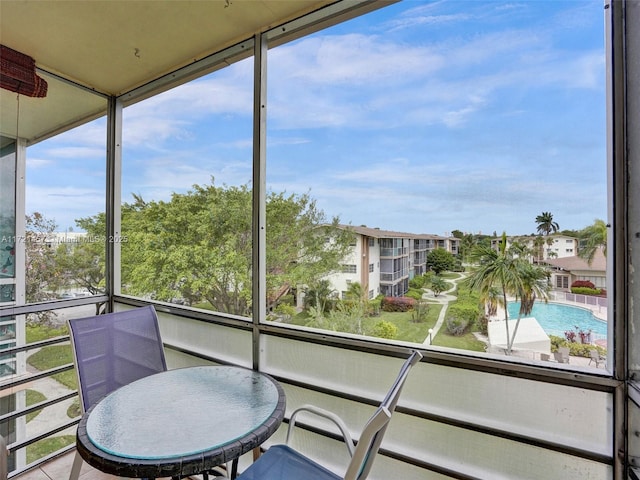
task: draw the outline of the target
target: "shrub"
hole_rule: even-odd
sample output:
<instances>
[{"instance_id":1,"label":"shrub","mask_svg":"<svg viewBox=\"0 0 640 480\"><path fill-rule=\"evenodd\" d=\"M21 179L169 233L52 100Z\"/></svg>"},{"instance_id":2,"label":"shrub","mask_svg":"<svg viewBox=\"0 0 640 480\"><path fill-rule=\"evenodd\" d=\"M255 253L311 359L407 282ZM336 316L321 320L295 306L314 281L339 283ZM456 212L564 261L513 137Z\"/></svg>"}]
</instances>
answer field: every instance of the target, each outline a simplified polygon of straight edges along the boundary
<instances>
[{"instance_id":1,"label":"shrub","mask_svg":"<svg viewBox=\"0 0 640 480\"><path fill-rule=\"evenodd\" d=\"M572 330L569 330L564 332L565 337L568 343L569 342L575 342L577 336L577 332Z\"/></svg>"},{"instance_id":2,"label":"shrub","mask_svg":"<svg viewBox=\"0 0 640 480\"><path fill-rule=\"evenodd\" d=\"M569 344L568 340L564 337L557 336L553 335L549 335L551 346L551 351L553 352L557 351L559 347L562 347L570 345Z\"/></svg>"},{"instance_id":3,"label":"shrub","mask_svg":"<svg viewBox=\"0 0 640 480\"><path fill-rule=\"evenodd\" d=\"M388 339L392 339L396 337L397 333L397 329L396 325L390 322L381 320L374 325L373 331L373 335L377 337Z\"/></svg>"},{"instance_id":4,"label":"shrub","mask_svg":"<svg viewBox=\"0 0 640 480\"><path fill-rule=\"evenodd\" d=\"M445 322L446 328L448 333L454 336L462 336L466 331L469 326L468 321L463 318L458 317L453 315L447 315Z\"/></svg>"},{"instance_id":5,"label":"shrub","mask_svg":"<svg viewBox=\"0 0 640 480\"><path fill-rule=\"evenodd\" d=\"M434 276L431 280L431 288L434 294L434 296L437 296L442 292L446 290L450 287L450 284L440 277L438 276Z\"/></svg>"},{"instance_id":6,"label":"shrub","mask_svg":"<svg viewBox=\"0 0 640 480\"><path fill-rule=\"evenodd\" d=\"M469 326L473 325L476 321L480 319L482 315L480 308L475 303L469 302L457 302L449 307L447 314L453 316L464 319Z\"/></svg>"},{"instance_id":7,"label":"shrub","mask_svg":"<svg viewBox=\"0 0 640 480\"><path fill-rule=\"evenodd\" d=\"M427 317L430 308L428 303L424 301L420 300L414 306L414 308L411 313L412 322L416 322L417 323L425 321Z\"/></svg>"},{"instance_id":8,"label":"shrub","mask_svg":"<svg viewBox=\"0 0 640 480\"><path fill-rule=\"evenodd\" d=\"M592 330L585 330L581 329L576 325L573 330L569 330L564 333L566 338L568 342L578 342L581 344L591 344L592 336Z\"/></svg>"},{"instance_id":9,"label":"shrub","mask_svg":"<svg viewBox=\"0 0 640 480\"><path fill-rule=\"evenodd\" d=\"M380 314L382 299L385 298L380 296L376 298L368 301L366 307L366 315L370 317L375 316L379 316Z\"/></svg>"},{"instance_id":10,"label":"shrub","mask_svg":"<svg viewBox=\"0 0 640 480\"><path fill-rule=\"evenodd\" d=\"M601 346L595 345L572 342L566 341L568 339L557 336L551 335L549 336L551 343L551 352L557 352L559 347L569 347L571 356L579 356L589 358L591 350L597 350L601 356L606 356L607 350Z\"/></svg>"},{"instance_id":11,"label":"shrub","mask_svg":"<svg viewBox=\"0 0 640 480\"><path fill-rule=\"evenodd\" d=\"M598 295L602 294L600 289L584 287L571 287L571 292L575 294L592 295Z\"/></svg>"},{"instance_id":12,"label":"shrub","mask_svg":"<svg viewBox=\"0 0 640 480\"><path fill-rule=\"evenodd\" d=\"M388 312L405 312L409 311L413 309L416 302L416 300L412 298L408 297L385 297L382 301L381 307L383 311Z\"/></svg>"},{"instance_id":13,"label":"shrub","mask_svg":"<svg viewBox=\"0 0 640 480\"><path fill-rule=\"evenodd\" d=\"M571 288L577 288L584 287L592 289L595 289L595 285L590 281L586 280L576 280L571 284Z\"/></svg>"},{"instance_id":14,"label":"shrub","mask_svg":"<svg viewBox=\"0 0 640 480\"><path fill-rule=\"evenodd\" d=\"M445 322L447 330L451 335L458 336L463 335L481 316L480 310L475 303L467 302L459 302L450 306L447 312L447 316Z\"/></svg>"},{"instance_id":15,"label":"shrub","mask_svg":"<svg viewBox=\"0 0 640 480\"><path fill-rule=\"evenodd\" d=\"M462 260L458 258L456 258L454 262L454 266L452 267L451 271L456 272L465 272L465 268L462 263Z\"/></svg>"},{"instance_id":16,"label":"shrub","mask_svg":"<svg viewBox=\"0 0 640 480\"><path fill-rule=\"evenodd\" d=\"M274 312L286 322L290 321L292 317L296 315L296 309L294 306L287 303L280 303L274 308Z\"/></svg>"},{"instance_id":17,"label":"shrub","mask_svg":"<svg viewBox=\"0 0 640 480\"><path fill-rule=\"evenodd\" d=\"M489 319L487 316L483 315L477 320L479 321L476 322L480 332L484 335L488 335L488 325Z\"/></svg>"},{"instance_id":18,"label":"shrub","mask_svg":"<svg viewBox=\"0 0 640 480\"><path fill-rule=\"evenodd\" d=\"M410 288L408 292L404 296L409 297L417 301L421 300L424 292L421 290Z\"/></svg>"},{"instance_id":19,"label":"shrub","mask_svg":"<svg viewBox=\"0 0 640 480\"><path fill-rule=\"evenodd\" d=\"M420 276L416 276L409 281L409 287L412 289L421 289L425 286L426 278L422 275L418 275Z\"/></svg>"}]
</instances>

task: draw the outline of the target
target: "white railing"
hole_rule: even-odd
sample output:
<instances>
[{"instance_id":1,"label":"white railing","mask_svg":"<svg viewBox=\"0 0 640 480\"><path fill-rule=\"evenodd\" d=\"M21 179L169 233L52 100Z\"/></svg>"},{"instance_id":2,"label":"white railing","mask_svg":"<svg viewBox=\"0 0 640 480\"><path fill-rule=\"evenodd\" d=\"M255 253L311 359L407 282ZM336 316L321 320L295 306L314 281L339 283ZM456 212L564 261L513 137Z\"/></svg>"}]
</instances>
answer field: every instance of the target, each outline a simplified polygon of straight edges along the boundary
<instances>
[{"instance_id":1,"label":"white railing","mask_svg":"<svg viewBox=\"0 0 640 480\"><path fill-rule=\"evenodd\" d=\"M574 294L569 292L559 291L553 291L550 296L551 296L553 300L571 302L592 307L607 308L608 302L606 297L600 297L581 294Z\"/></svg>"}]
</instances>

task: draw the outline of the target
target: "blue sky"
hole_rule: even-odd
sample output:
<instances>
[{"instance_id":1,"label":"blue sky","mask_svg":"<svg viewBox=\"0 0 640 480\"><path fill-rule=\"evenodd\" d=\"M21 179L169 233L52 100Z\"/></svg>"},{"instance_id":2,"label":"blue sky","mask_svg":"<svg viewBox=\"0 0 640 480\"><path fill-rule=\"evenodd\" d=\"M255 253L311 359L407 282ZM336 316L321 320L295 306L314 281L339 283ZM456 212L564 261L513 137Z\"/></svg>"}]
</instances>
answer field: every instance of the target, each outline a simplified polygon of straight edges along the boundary
<instances>
[{"instance_id":1,"label":"blue sky","mask_svg":"<svg viewBox=\"0 0 640 480\"><path fill-rule=\"evenodd\" d=\"M328 217L339 216L342 222L399 231L444 235L456 229L468 232L526 234L536 231L535 216L549 210L562 229L579 229L606 215L605 83L603 9L601 1L464 2L462 1L406 1L269 51L267 183L270 190L311 195ZM251 182L252 63L249 59L124 110L123 201L130 201L132 191L148 199L167 200L173 191L181 192L215 178L216 185L237 185ZM29 148L27 163L27 211L42 211L63 229L74 226L74 219L104 210L104 120L100 120Z\"/></svg>"}]
</instances>

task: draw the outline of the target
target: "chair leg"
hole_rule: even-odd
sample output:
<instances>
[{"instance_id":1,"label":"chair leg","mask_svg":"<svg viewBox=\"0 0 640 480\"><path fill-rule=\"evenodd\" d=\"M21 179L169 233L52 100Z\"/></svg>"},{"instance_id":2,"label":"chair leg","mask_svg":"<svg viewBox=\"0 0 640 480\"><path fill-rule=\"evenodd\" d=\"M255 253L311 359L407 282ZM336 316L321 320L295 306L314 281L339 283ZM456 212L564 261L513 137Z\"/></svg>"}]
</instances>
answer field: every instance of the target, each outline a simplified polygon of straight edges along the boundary
<instances>
[{"instance_id":1,"label":"chair leg","mask_svg":"<svg viewBox=\"0 0 640 480\"><path fill-rule=\"evenodd\" d=\"M71 472L70 473L69 480L78 480L83 461L82 457L80 456L78 452L76 452L72 466Z\"/></svg>"},{"instance_id":2,"label":"chair leg","mask_svg":"<svg viewBox=\"0 0 640 480\"><path fill-rule=\"evenodd\" d=\"M232 461L231 470L229 478L232 480L235 480L236 476L237 478L238 468L238 463L239 459L237 458Z\"/></svg>"}]
</instances>

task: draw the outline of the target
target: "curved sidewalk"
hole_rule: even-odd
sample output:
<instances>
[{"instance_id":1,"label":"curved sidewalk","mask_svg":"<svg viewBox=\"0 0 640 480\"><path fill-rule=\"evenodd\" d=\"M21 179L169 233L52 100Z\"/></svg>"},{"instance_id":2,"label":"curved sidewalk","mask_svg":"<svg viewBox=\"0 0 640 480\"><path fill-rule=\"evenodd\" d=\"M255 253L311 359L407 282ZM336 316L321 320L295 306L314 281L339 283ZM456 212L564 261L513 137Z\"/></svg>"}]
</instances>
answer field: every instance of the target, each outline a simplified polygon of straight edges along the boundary
<instances>
[{"instance_id":1,"label":"curved sidewalk","mask_svg":"<svg viewBox=\"0 0 640 480\"><path fill-rule=\"evenodd\" d=\"M464 273L458 273L458 279L445 279L446 282L451 284L451 287L437 296L429 289L424 289L427 291L423 294L423 298L433 303L443 305L434 327L432 329L432 333L425 338L423 345L431 345L433 339L438 333L444 321L448 305L452 301L454 301L458 298L454 295L450 295L452 291L453 293L457 287L457 283L467 277Z\"/></svg>"}]
</instances>

